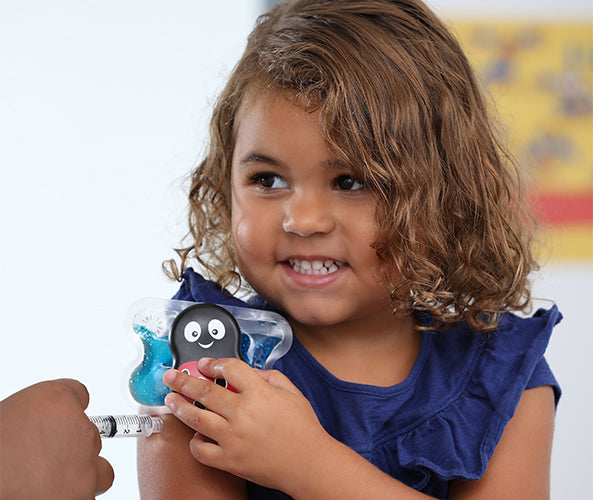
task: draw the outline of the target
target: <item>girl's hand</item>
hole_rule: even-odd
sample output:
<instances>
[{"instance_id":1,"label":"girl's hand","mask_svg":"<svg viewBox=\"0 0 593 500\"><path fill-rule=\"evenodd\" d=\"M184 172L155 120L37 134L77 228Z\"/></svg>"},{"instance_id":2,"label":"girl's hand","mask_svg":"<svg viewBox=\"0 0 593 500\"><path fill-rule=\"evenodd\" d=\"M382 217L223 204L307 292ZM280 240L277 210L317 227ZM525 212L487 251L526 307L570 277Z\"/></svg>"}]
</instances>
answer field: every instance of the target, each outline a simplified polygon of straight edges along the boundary
<instances>
[{"instance_id":1,"label":"girl's hand","mask_svg":"<svg viewBox=\"0 0 593 500\"><path fill-rule=\"evenodd\" d=\"M166 398L165 403L178 418L197 432L190 444L191 454L202 464L221 469L261 485L286 491L291 489L290 481L301 481L297 476L309 459L313 449L320 451L325 443L329 444L333 439L325 432L309 402L287 377L275 370L265 371L255 370L242 361L232 358L220 360L204 358L199 363L198 368L206 376L225 380L236 389L235 393L209 381L190 376L175 370L170 370L163 375L165 383L179 394L171 393ZM203 404L208 410L200 409L188 402L180 393Z\"/></svg>"},{"instance_id":2,"label":"girl's hand","mask_svg":"<svg viewBox=\"0 0 593 500\"><path fill-rule=\"evenodd\" d=\"M261 371L253 369L238 359L229 358L222 360L202 359L197 367L205 376L227 380L238 392L233 392L209 381L197 378L175 370L168 370L164 376L165 383L177 393L168 394L164 402L180 420L197 432L190 442L191 453L201 464L219 469L269 488L280 490L295 498L340 498L344 500L364 498L388 498L417 499L428 497L406 486L384 473L348 447L334 439L324 430L308 400L284 375L277 371ZM202 410L187 401L181 394L201 403L208 409Z\"/></svg>"}]
</instances>

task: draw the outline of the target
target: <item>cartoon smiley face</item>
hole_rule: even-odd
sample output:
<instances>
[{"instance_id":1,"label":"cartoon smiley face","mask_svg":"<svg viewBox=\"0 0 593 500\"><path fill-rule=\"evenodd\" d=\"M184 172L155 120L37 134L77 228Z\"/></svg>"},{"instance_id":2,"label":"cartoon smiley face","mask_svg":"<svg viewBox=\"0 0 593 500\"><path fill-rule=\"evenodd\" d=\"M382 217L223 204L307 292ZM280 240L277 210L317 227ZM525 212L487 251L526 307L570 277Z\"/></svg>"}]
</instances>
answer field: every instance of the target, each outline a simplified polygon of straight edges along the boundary
<instances>
[{"instance_id":1,"label":"cartoon smiley face","mask_svg":"<svg viewBox=\"0 0 593 500\"><path fill-rule=\"evenodd\" d=\"M216 341L220 341L223 340L226 334L226 328L224 323L220 319L209 319L207 326L207 333L202 331L202 325L198 322L194 320L186 324L184 328L184 336L186 341L191 343L196 342L201 349L208 349L212 347Z\"/></svg>"},{"instance_id":2,"label":"cartoon smiley face","mask_svg":"<svg viewBox=\"0 0 593 500\"><path fill-rule=\"evenodd\" d=\"M203 357L220 358L235 357L241 359L240 348L241 335L239 327L234 317L228 311L221 307L210 303L198 303L181 311L173 323L170 334L169 343L173 359L173 366L178 369L183 365L190 362L196 362Z\"/></svg>"},{"instance_id":3,"label":"cartoon smiley face","mask_svg":"<svg viewBox=\"0 0 593 500\"><path fill-rule=\"evenodd\" d=\"M197 361L203 357L210 357L215 359L234 357L241 359L240 348L241 336L240 329L234 317L228 311L221 307L210 303L198 303L183 310L175 319L172 325L169 337L169 345L173 360L173 367L192 376L212 381L236 393L236 389L223 380L214 380L203 375L198 369ZM193 401L186 397L186 399L200 408L204 408L200 403Z\"/></svg>"}]
</instances>

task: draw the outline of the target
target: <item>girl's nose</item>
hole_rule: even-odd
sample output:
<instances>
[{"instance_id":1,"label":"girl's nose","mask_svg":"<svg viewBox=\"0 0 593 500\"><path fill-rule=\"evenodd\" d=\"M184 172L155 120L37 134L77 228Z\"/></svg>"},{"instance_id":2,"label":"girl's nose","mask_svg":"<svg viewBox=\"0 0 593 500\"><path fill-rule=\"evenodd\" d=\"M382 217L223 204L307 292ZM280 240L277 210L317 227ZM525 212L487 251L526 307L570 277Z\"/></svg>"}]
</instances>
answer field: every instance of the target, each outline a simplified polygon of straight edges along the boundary
<instances>
[{"instance_id":1,"label":"girl's nose","mask_svg":"<svg viewBox=\"0 0 593 500\"><path fill-rule=\"evenodd\" d=\"M288 233L292 233L304 237L310 236L316 234L323 234L328 233L334 229L335 225L335 220L330 201L321 196L304 196L297 194L293 194L287 202L283 222L283 230Z\"/></svg>"}]
</instances>

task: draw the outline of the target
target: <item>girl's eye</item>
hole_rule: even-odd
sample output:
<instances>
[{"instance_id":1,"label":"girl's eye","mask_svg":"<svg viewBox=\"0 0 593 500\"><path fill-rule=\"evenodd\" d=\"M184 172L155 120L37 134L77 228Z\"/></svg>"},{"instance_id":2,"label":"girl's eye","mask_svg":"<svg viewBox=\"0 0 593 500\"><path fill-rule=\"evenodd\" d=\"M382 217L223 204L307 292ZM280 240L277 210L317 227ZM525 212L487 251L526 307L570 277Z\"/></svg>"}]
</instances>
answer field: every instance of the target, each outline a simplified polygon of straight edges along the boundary
<instances>
[{"instance_id":1,"label":"girl's eye","mask_svg":"<svg viewBox=\"0 0 593 500\"><path fill-rule=\"evenodd\" d=\"M250 178L251 182L256 185L266 189L277 189L289 187L287 181L280 176L276 174L272 173L258 173Z\"/></svg>"},{"instance_id":2,"label":"girl's eye","mask_svg":"<svg viewBox=\"0 0 593 500\"><path fill-rule=\"evenodd\" d=\"M335 181L335 185L337 189L345 191L354 191L362 189L366 186L349 175L340 175Z\"/></svg>"}]
</instances>

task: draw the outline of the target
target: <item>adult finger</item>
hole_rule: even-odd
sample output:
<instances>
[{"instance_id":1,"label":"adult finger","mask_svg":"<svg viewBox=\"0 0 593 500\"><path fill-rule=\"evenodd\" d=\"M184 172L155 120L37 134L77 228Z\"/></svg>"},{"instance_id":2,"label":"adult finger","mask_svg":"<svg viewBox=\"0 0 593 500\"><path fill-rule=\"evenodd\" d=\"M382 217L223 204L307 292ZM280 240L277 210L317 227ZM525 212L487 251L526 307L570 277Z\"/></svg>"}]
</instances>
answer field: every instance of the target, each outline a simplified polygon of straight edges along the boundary
<instances>
[{"instance_id":1,"label":"adult finger","mask_svg":"<svg viewBox=\"0 0 593 500\"><path fill-rule=\"evenodd\" d=\"M64 378L55 380L55 381L65 385L73 392L80 404L83 410L87 408L90 399L88 391L85 385L78 381L73 379Z\"/></svg>"},{"instance_id":2,"label":"adult finger","mask_svg":"<svg viewBox=\"0 0 593 500\"><path fill-rule=\"evenodd\" d=\"M99 495L105 492L112 486L114 479L114 472L113 468L109 462L105 458L98 456L96 466L97 474L97 478L95 490L96 495Z\"/></svg>"}]
</instances>

